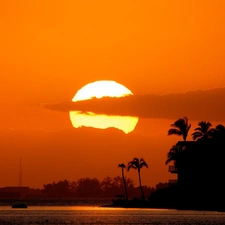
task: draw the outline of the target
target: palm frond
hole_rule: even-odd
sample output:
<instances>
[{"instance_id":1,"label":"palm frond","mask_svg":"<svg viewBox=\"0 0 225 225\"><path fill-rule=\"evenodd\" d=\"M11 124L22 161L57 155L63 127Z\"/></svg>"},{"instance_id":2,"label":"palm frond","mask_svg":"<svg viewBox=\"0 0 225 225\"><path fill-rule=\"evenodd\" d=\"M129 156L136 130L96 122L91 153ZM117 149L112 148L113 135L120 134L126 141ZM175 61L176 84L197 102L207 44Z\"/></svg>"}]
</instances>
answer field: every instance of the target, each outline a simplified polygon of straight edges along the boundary
<instances>
[{"instance_id":1,"label":"palm frond","mask_svg":"<svg viewBox=\"0 0 225 225\"><path fill-rule=\"evenodd\" d=\"M136 157L132 159L134 160L132 161L139 162L139 158Z\"/></svg>"},{"instance_id":2,"label":"palm frond","mask_svg":"<svg viewBox=\"0 0 225 225\"><path fill-rule=\"evenodd\" d=\"M121 168L126 168L126 165L123 163L122 163L117 166Z\"/></svg>"},{"instance_id":3,"label":"palm frond","mask_svg":"<svg viewBox=\"0 0 225 225\"><path fill-rule=\"evenodd\" d=\"M148 164L146 162L142 157L140 160L140 165L139 166L140 168L144 167L148 168Z\"/></svg>"},{"instance_id":4,"label":"palm frond","mask_svg":"<svg viewBox=\"0 0 225 225\"><path fill-rule=\"evenodd\" d=\"M202 128L200 127L198 127L193 130L197 131L202 132Z\"/></svg>"},{"instance_id":5,"label":"palm frond","mask_svg":"<svg viewBox=\"0 0 225 225\"><path fill-rule=\"evenodd\" d=\"M173 128L168 131L168 135L174 135L172 134L178 135L182 135L182 132L180 130Z\"/></svg>"},{"instance_id":6,"label":"palm frond","mask_svg":"<svg viewBox=\"0 0 225 225\"><path fill-rule=\"evenodd\" d=\"M141 163L140 168L144 167L148 168L148 164L146 162L142 162L142 165Z\"/></svg>"},{"instance_id":7,"label":"palm frond","mask_svg":"<svg viewBox=\"0 0 225 225\"><path fill-rule=\"evenodd\" d=\"M176 127L180 127L184 125L185 124L185 120L181 118L180 118L173 123L175 124L170 125Z\"/></svg>"},{"instance_id":8,"label":"palm frond","mask_svg":"<svg viewBox=\"0 0 225 225\"><path fill-rule=\"evenodd\" d=\"M171 162L170 158L168 158L165 163L166 165L170 163Z\"/></svg>"},{"instance_id":9,"label":"palm frond","mask_svg":"<svg viewBox=\"0 0 225 225\"><path fill-rule=\"evenodd\" d=\"M138 167L137 161L133 161L135 160L131 161L128 163L127 171L128 169L128 172L131 168L135 169L139 168Z\"/></svg>"},{"instance_id":10,"label":"palm frond","mask_svg":"<svg viewBox=\"0 0 225 225\"><path fill-rule=\"evenodd\" d=\"M187 128L187 132L190 130L191 126L191 124L189 124Z\"/></svg>"},{"instance_id":11,"label":"palm frond","mask_svg":"<svg viewBox=\"0 0 225 225\"><path fill-rule=\"evenodd\" d=\"M180 155L185 149L185 147L180 145L175 144L175 145L172 146L170 150L167 154L167 159L165 163L166 164L171 163L169 162L174 161L176 164L176 162L180 156Z\"/></svg>"},{"instance_id":12,"label":"palm frond","mask_svg":"<svg viewBox=\"0 0 225 225\"><path fill-rule=\"evenodd\" d=\"M133 169L137 169L139 170L143 167L147 167L148 169L148 166L144 159L143 158L139 158L141 159L135 157L133 160L128 163L127 169L128 171L132 168Z\"/></svg>"},{"instance_id":13,"label":"palm frond","mask_svg":"<svg viewBox=\"0 0 225 225\"><path fill-rule=\"evenodd\" d=\"M197 132L192 133L193 139L196 140L200 139L205 135L201 132L195 131Z\"/></svg>"},{"instance_id":14,"label":"palm frond","mask_svg":"<svg viewBox=\"0 0 225 225\"><path fill-rule=\"evenodd\" d=\"M209 122L205 121L202 121L198 123L198 127L194 129L195 131L192 135L194 140L208 139L213 137L214 135L215 137L215 129L210 127L213 125Z\"/></svg>"},{"instance_id":15,"label":"palm frond","mask_svg":"<svg viewBox=\"0 0 225 225\"><path fill-rule=\"evenodd\" d=\"M205 133L209 130L212 125L210 122L202 121L198 124L200 129Z\"/></svg>"},{"instance_id":16,"label":"palm frond","mask_svg":"<svg viewBox=\"0 0 225 225\"><path fill-rule=\"evenodd\" d=\"M186 138L188 135L188 133L191 127L191 124L188 124L188 118L186 117L182 118L180 118L173 123L175 124L171 124L171 127L174 127L168 131L168 135L174 135L172 134L183 136L183 139L186 140Z\"/></svg>"},{"instance_id":17,"label":"palm frond","mask_svg":"<svg viewBox=\"0 0 225 225\"><path fill-rule=\"evenodd\" d=\"M133 169L138 169L138 167L137 167L132 164L128 165L127 171L128 171L132 168Z\"/></svg>"},{"instance_id":18,"label":"palm frond","mask_svg":"<svg viewBox=\"0 0 225 225\"><path fill-rule=\"evenodd\" d=\"M212 137L216 131L216 129L215 128L211 128L208 132L209 136Z\"/></svg>"}]
</instances>

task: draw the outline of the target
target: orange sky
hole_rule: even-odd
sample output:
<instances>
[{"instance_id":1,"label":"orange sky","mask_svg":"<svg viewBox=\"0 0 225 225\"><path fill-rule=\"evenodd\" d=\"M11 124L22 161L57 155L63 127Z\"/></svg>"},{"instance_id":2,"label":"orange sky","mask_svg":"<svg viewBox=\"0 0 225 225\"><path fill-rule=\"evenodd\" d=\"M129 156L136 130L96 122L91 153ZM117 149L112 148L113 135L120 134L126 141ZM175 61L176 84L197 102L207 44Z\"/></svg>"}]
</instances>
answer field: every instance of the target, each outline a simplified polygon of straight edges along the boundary
<instances>
[{"instance_id":1,"label":"orange sky","mask_svg":"<svg viewBox=\"0 0 225 225\"><path fill-rule=\"evenodd\" d=\"M0 186L18 185L18 171L19 157L23 156L24 166L24 184L33 187L41 187L43 183L66 178L70 180L85 176L95 176L101 178L108 175L119 175L117 164L122 162L126 163L134 157L144 157L149 164L149 170L143 170L143 184L154 185L160 181L167 181L169 177L165 163L167 150L180 138L167 136L168 127L174 120L170 118L140 119L135 132L126 135L116 130L105 131L90 129L75 129L71 126L68 113L48 110L41 105L70 101L78 90L87 83L97 80L106 79L114 80L126 86L136 95L161 94L174 92L178 93L190 90L225 87L225 0L190 0L186 1L170 0L132 0L85 1L81 0L53 1L26 0L16 1L2 0L0 10L0 100L1 104L0 129ZM137 182L135 174L131 172L126 176L130 176ZM212 121L213 126L225 120ZM207 115L202 115L202 120L207 119ZM200 121L189 119L194 124Z\"/></svg>"}]
</instances>

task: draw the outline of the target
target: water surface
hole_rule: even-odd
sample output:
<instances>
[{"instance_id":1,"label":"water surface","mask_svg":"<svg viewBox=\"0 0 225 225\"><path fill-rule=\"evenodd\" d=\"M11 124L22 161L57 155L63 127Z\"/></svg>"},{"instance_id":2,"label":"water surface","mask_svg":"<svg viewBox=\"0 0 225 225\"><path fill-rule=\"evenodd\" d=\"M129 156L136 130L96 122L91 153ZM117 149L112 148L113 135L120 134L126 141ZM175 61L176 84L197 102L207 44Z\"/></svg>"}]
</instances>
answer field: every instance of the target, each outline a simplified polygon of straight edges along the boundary
<instances>
[{"instance_id":1,"label":"water surface","mask_svg":"<svg viewBox=\"0 0 225 225\"><path fill-rule=\"evenodd\" d=\"M9 206L0 206L0 225L35 225L39 224L50 225L57 225L82 224L86 225L90 224L95 225L108 224L113 225L130 224L135 225L170 224L178 225L179 224L194 224L198 225L205 224L210 225L225 224L225 213L221 212L199 211L185 211L161 209L132 209L110 208L102 208L98 206L31 206L26 209L13 209Z\"/></svg>"}]
</instances>

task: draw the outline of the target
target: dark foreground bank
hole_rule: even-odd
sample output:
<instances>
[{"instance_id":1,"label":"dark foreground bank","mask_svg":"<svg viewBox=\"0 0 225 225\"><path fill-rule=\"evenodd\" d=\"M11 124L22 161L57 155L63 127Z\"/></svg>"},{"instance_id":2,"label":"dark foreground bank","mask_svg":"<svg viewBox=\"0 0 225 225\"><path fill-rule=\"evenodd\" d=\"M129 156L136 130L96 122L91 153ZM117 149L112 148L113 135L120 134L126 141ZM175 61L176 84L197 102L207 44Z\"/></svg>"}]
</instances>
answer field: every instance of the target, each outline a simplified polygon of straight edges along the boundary
<instances>
[{"instance_id":1,"label":"dark foreground bank","mask_svg":"<svg viewBox=\"0 0 225 225\"><path fill-rule=\"evenodd\" d=\"M206 211L210 211L225 212L225 207L218 208L216 207L203 207L192 205L191 207L190 205L188 206L183 205L177 206L173 204L169 205L170 204L164 205L154 204L147 200L113 200L113 203L109 204L103 205L100 207L123 208L144 208L161 209L165 209L184 210L191 210Z\"/></svg>"}]
</instances>

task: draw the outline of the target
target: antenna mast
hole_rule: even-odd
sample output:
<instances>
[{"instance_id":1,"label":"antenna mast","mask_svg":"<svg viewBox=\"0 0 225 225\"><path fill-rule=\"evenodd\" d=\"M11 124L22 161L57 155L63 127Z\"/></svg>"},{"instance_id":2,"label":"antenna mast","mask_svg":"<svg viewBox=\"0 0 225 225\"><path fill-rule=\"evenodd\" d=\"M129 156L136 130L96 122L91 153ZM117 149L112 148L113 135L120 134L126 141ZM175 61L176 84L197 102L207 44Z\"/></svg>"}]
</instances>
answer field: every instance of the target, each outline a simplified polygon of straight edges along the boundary
<instances>
[{"instance_id":1,"label":"antenna mast","mask_svg":"<svg viewBox=\"0 0 225 225\"><path fill-rule=\"evenodd\" d=\"M22 187L22 157L20 157L20 165L19 178L19 187Z\"/></svg>"}]
</instances>

